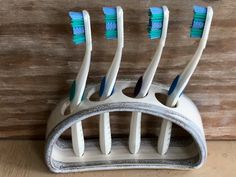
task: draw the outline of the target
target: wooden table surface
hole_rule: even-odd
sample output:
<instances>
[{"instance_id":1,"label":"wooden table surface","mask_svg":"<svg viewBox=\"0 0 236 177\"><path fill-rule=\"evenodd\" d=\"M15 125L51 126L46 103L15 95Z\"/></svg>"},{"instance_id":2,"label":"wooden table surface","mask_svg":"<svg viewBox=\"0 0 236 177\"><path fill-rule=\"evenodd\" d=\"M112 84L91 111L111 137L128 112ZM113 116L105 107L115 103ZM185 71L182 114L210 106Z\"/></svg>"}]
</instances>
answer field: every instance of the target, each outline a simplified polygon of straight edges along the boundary
<instances>
[{"instance_id":1,"label":"wooden table surface","mask_svg":"<svg viewBox=\"0 0 236 177\"><path fill-rule=\"evenodd\" d=\"M208 141L208 159L206 164L202 168L193 170L186 171L168 170L124 170L110 171L88 172L81 173L59 174L54 174L48 171L47 167L44 164L43 157L44 141L38 141L20 140L16 141L8 140L0 140L0 177L51 177L55 176L66 177L94 177L92 176L101 177L108 177L112 176L117 177L125 177L123 176L136 177L142 176L151 177L156 177L160 176L171 177L223 177L221 176L230 177L236 177L236 141Z\"/></svg>"}]
</instances>

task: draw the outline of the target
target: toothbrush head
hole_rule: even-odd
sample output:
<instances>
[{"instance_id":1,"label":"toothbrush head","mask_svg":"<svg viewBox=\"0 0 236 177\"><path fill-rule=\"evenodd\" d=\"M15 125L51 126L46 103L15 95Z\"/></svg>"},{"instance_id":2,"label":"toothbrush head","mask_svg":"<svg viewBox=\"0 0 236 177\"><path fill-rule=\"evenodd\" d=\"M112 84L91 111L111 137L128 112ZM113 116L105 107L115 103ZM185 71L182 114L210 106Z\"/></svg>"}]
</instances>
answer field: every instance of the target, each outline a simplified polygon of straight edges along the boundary
<instances>
[{"instance_id":1,"label":"toothbrush head","mask_svg":"<svg viewBox=\"0 0 236 177\"><path fill-rule=\"evenodd\" d=\"M103 7L103 12L105 16L104 18L106 26L106 31L105 35L107 39L117 39L118 35L117 30L117 9L112 7Z\"/></svg>"},{"instance_id":2,"label":"toothbrush head","mask_svg":"<svg viewBox=\"0 0 236 177\"><path fill-rule=\"evenodd\" d=\"M148 31L148 35L150 39L154 39L161 38L162 34L162 30L163 24L164 15L163 8L161 7L153 7L149 8L149 18Z\"/></svg>"},{"instance_id":3,"label":"toothbrush head","mask_svg":"<svg viewBox=\"0 0 236 177\"><path fill-rule=\"evenodd\" d=\"M71 19L71 24L73 31L73 41L75 45L78 45L84 43L86 41L85 32L84 20L83 13L81 12L69 12L69 15Z\"/></svg>"},{"instance_id":4,"label":"toothbrush head","mask_svg":"<svg viewBox=\"0 0 236 177\"><path fill-rule=\"evenodd\" d=\"M193 8L194 15L193 18L192 24L191 26L190 37L195 38L201 38L203 34L204 30L205 23L207 15L207 8L203 6L199 6L195 5Z\"/></svg>"}]
</instances>

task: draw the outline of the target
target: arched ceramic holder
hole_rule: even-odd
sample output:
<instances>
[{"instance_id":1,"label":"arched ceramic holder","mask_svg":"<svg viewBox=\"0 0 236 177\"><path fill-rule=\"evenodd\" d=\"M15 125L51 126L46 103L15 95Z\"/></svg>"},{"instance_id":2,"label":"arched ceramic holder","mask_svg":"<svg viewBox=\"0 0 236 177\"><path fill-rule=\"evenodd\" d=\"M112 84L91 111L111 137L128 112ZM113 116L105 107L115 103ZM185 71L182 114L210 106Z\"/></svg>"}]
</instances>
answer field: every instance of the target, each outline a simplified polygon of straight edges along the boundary
<instances>
[{"instance_id":1,"label":"arched ceramic holder","mask_svg":"<svg viewBox=\"0 0 236 177\"><path fill-rule=\"evenodd\" d=\"M88 87L85 92L84 99L74 112L65 116L65 111L69 104L68 97L61 101L53 111L48 121L47 128L45 156L46 163L51 171L59 173L98 170L125 169L187 169L200 167L206 159L207 153L206 143L201 118L197 108L191 100L185 95L181 96L175 108L169 108L158 101L154 94L158 93L167 94L168 87L158 83L152 84L149 92L146 97L137 99L126 96L122 91L126 88L135 86L136 81L117 81L114 92L108 99L101 101L90 101L90 97L99 90L99 85L93 85ZM106 155L101 153L98 139L85 140L85 153L81 158L74 155L71 143L72 142L60 139L61 134L79 120L89 119L92 116L98 115L105 112L113 112L116 111L126 111L131 112L136 111L146 113L166 119L178 125L187 131L191 136L191 141L183 139L178 141L171 141L168 152L164 155L157 154L157 139L142 138L140 149L137 154L130 154L128 147L128 139L116 138L112 138L112 149L110 154Z\"/></svg>"}]
</instances>

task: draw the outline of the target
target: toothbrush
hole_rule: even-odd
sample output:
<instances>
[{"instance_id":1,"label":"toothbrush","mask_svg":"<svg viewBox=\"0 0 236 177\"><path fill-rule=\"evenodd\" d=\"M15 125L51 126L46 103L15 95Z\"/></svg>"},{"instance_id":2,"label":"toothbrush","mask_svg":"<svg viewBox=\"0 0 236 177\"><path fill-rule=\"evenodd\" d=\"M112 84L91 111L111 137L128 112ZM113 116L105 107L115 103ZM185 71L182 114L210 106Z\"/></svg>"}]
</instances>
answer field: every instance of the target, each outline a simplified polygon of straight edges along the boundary
<instances>
[{"instance_id":1,"label":"toothbrush","mask_svg":"<svg viewBox=\"0 0 236 177\"><path fill-rule=\"evenodd\" d=\"M172 84L168 92L168 96L167 100L166 105L170 107L175 107L179 98L184 90L190 79L199 61L204 49L205 49L210 29L211 23L213 16L213 11L211 7L196 6L196 4L193 8L194 15L190 34L190 37L195 38L201 38L199 44L199 45L193 57L189 63L187 65L181 74L176 77L172 83ZM171 134L172 124L171 122L167 120L163 120L162 122L160 134L158 141L158 152L163 155L167 152L169 146Z\"/></svg>"},{"instance_id":2,"label":"toothbrush","mask_svg":"<svg viewBox=\"0 0 236 177\"><path fill-rule=\"evenodd\" d=\"M69 15L72 21L71 23L73 30L73 41L75 45L79 45L83 43L86 43L86 49L84 58L79 72L77 76L75 81L72 84L70 91L70 111L73 112L76 106L80 104L84 91L85 88L88 75L91 58L92 44L91 30L89 13L85 10L83 10L81 14L81 12L69 12ZM72 140L73 149L76 156L82 156L84 153L84 139L82 125L81 121L76 122L73 126L72 124L71 130Z\"/></svg>"},{"instance_id":3,"label":"toothbrush","mask_svg":"<svg viewBox=\"0 0 236 177\"><path fill-rule=\"evenodd\" d=\"M112 94L114 87L116 79L120 65L124 43L123 10L120 6L115 7L117 8L109 7L104 7L103 10L105 16L106 30L106 31L105 35L107 39L118 39L117 47L115 55L112 63L106 75L102 80L100 89L99 94L102 100L106 99L108 97ZM111 150L111 133L110 126L109 113L104 113L100 116L99 129L99 136L100 146L102 153L107 154L109 154Z\"/></svg>"},{"instance_id":4,"label":"toothbrush","mask_svg":"<svg viewBox=\"0 0 236 177\"><path fill-rule=\"evenodd\" d=\"M149 23L148 28L149 38L151 39L155 39L160 38L159 44L154 55L152 60L145 72L139 79L137 83L135 88L134 95L137 98L141 98L147 95L154 77L155 75L156 70L160 60L163 49L164 48L166 39L169 19L169 12L167 6L162 6L164 7L151 7L149 10ZM129 149L131 153L137 153L139 149L141 140L141 117L142 113L140 112L133 112L132 115L130 127L129 145Z\"/></svg>"}]
</instances>

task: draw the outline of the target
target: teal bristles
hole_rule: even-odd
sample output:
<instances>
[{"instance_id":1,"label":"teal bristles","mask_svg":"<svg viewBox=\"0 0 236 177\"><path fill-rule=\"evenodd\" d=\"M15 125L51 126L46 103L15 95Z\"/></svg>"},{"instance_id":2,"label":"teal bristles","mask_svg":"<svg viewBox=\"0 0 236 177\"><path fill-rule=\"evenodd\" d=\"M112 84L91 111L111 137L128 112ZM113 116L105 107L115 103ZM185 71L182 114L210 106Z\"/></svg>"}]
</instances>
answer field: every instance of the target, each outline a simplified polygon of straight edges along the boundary
<instances>
[{"instance_id":1,"label":"teal bristles","mask_svg":"<svg viewBox=\"0 0 236 177\"><path fill-rule=\"evenodd\" d=\"M201 38L204 30L204 28L207 12L207 8L202 6L197 6L196 4L193 8L194 15L193 18L190 34L190 37L195 38Z\"/></svg>"},{"instance_id":2,"label":"teal bristles","mask_svg":"<svg viewBox=\"0 0 236 177\"><path fill-rule=\"evenodd\" d=\"M163 20L164 16L163 9L160 7L151 7L149 10L149 18L148 31L148 35L150 39L153 39L160 38L162 34Z\"/></svg>"},{"instance_id":3,"label":"teal bristles","mask_svg":"<svg viewBox=\"0 0 236 177\"><path fill-rule=\"evenodd\" d=\"M69 15L71 19L71 24L73 31L73 41L75 45L78 45L84 43L86 41L85 34L84 22L83 15L81 12L69 12Z\"/></svg>"},{"instance_id":4,"label":"teal bristles","mask_svg":"<svg viewBox=\"0 0 236 177\"><path fill-rule=\"evenodd\" d=\"M107 39L116 39L118 34L117 33L117 15L116 8L106 7L104 7L103 10L105 16L104 18L106 26L106 30L105 35Z\"/></svg>"}]
</instances>

